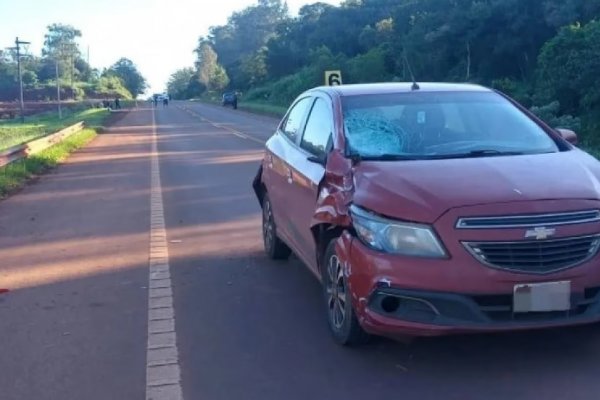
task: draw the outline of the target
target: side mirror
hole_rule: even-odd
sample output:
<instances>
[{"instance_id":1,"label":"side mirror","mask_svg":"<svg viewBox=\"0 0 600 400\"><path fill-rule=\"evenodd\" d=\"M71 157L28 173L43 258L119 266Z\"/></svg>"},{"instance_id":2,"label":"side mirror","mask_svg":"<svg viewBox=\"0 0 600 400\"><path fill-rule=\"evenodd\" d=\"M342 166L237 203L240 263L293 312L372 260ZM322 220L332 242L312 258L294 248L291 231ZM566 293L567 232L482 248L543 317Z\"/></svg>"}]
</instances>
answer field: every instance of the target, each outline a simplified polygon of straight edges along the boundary
<instances>
[{"instance_id":1,"label":"side mirror","mask_svg":"<svg viewBox=\"0 0 600 400\"><path fill-rule=\"evenodd\" d=\"M578 145L578 139L577 134L573 131L568 129L558 128L556 130L560 135L560 136L568 142L574 145Z\"/></svg>"},{"instance_id":2,"label":"side mirror","mask_svg":"<svg viewBox=\"0 0 600 400\"><path fill-rule=\"evenodd\" d=\"M318 164L324 167L326 166L326 158L324 157L320 157L312 155L307 158L307 160L310 162Z\"/></svg>"}]
</instances>

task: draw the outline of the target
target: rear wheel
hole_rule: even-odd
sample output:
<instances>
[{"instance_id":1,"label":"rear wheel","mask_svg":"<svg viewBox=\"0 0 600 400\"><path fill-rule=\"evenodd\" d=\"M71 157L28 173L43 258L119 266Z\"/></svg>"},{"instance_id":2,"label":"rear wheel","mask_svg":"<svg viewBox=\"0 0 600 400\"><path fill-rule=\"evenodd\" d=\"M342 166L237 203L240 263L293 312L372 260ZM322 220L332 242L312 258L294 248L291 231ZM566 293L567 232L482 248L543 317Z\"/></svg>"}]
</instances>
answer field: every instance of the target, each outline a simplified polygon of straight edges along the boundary
<instances>
[{"instance_id":1,"label":"rear wheel","mask_svg":"<svg viewBox=\"0 0 600 400\"><path fill-rule=\"evenodd\" d=\"M369 340L369 336L360 325L356 316L351 300L351 295L348 289L347 280L344 273L342 264L335 250L336 239L329 242L323 261L323 273L322 275L324 294L327 310L327 314L329 326L335 340L340 344L350 346L364 344Z\"/></svg>"},{"instance_id":2,"label":"rear wheel","mask_svg":"<svg viewBox=\"0 0 600 400\"><path fill-rule=\"evenodd\" d=\"M277 235L277 231L273 215L271 202L267 194L265 192L263 200L262 226L263 240L265 251L270 259L277 259L281 260L289 258L291 250Z\"/></svg>"}]
</instances>

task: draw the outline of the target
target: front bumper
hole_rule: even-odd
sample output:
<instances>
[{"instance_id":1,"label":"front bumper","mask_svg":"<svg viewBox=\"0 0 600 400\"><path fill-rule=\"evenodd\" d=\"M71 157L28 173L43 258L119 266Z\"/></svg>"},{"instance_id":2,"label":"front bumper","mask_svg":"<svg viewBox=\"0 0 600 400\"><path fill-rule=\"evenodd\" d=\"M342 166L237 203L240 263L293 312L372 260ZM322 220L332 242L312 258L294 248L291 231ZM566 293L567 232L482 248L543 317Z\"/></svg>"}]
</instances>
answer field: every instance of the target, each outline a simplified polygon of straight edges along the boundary
<instances>
[{"instance_id":1,"label":"front bumper","mask_svg":"<svg viewBox=\"0 0 600 400\"><path fill-rule=\"evenodd\" d=\"M432 336L449 334L536 329L584 324L600 321L600 288L591 288L582 293L573 294L572 299L573 308L569 311L530 313L513 313L511 309L512 295L470 295L408 290L393 288L381 288L374 292L364 310L361 321L366 330L383 335L406 334L418 336Z\"/></svg>"},{"instance_id":2,"label":"front bumper","mask_svg":"<svg viewBox=\"0 0 600 400\"><path fill-rule=\"evenodd\" d=\"M518 274L505 271L495 271L468 259L461 261L470 264L464 267L456 264L457 260L418 260L378 253L368 248L346 232L338 243L338 254L343 263L357 316L364 329L373 334L392 337L404 335L419 336L434 336L451 334L535 329L585 324L600 321L600 267L598 259L573 270L542 276ZM530 313L512 313L513 288L516 283L568 280L572 283L571 307L570 311Z\"/></svg>"}]
</instances>

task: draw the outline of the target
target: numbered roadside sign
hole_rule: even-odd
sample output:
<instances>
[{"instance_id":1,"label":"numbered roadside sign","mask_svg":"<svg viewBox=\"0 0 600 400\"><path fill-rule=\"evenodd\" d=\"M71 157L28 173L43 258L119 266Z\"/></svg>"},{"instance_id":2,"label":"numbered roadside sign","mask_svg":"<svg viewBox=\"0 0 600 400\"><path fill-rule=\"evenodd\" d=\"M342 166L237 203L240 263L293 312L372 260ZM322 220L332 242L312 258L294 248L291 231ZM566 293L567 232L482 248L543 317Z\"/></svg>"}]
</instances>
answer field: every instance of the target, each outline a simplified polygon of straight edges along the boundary
<instances>
[{"instance_id":1,"label":"numbered roadside sign","mask_svg":"<svg viewBox=\"0 0 600 400\"><path fill-rule=\"evenodd\" d=\"M341 85L342 83L342 76L341 71L337 70L334 70L330 71L325 71L325 85L328 86L334 86Z\"/></svg>"}]
</instances>

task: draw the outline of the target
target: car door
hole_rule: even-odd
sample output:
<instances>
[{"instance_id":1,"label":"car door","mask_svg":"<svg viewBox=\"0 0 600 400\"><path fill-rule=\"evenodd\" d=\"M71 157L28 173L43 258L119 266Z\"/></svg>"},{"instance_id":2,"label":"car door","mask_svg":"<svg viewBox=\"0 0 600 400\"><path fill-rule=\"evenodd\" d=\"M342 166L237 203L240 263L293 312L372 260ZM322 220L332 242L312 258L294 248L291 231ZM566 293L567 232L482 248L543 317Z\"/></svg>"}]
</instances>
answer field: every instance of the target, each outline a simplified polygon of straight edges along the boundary
<instances>
[{"instance_id":1,"label":"car door","mask_svg":"<svg viewBox=\"0 0 600 400\"><path fill-rule=\"evenodd\" d=\"M294 207L296 202L289 192L292 184L292 169L290 162L296 152L303 126L312 101L311 97L304 97L294 103L282 121L276 133L267 142L265 158L263 166L263 180L270 198L278 235L297 252L298 240L295 236L294 231L290 226L290 209Z\"/></svg>"},{"instance_id":2,"label":"car door","mask_svg":"<svg viewBox=\"0 0 600 400\"><path fill-rule=\"evenodd\" d=\"M312 218L314 214L318 193L319 185L325 173L324 161L331 148L331 144L333 129L333 113L330 99L325 96L317 96L312 104L298 147L291 158L293 167L292 171L293 181L289 192L294 201L294 207L289 210L292 228L295 232L299 245L302 257L312 270L318 274L318 269L316 253L316 245L310 227Z\"/></svg>"}]
</instances>

